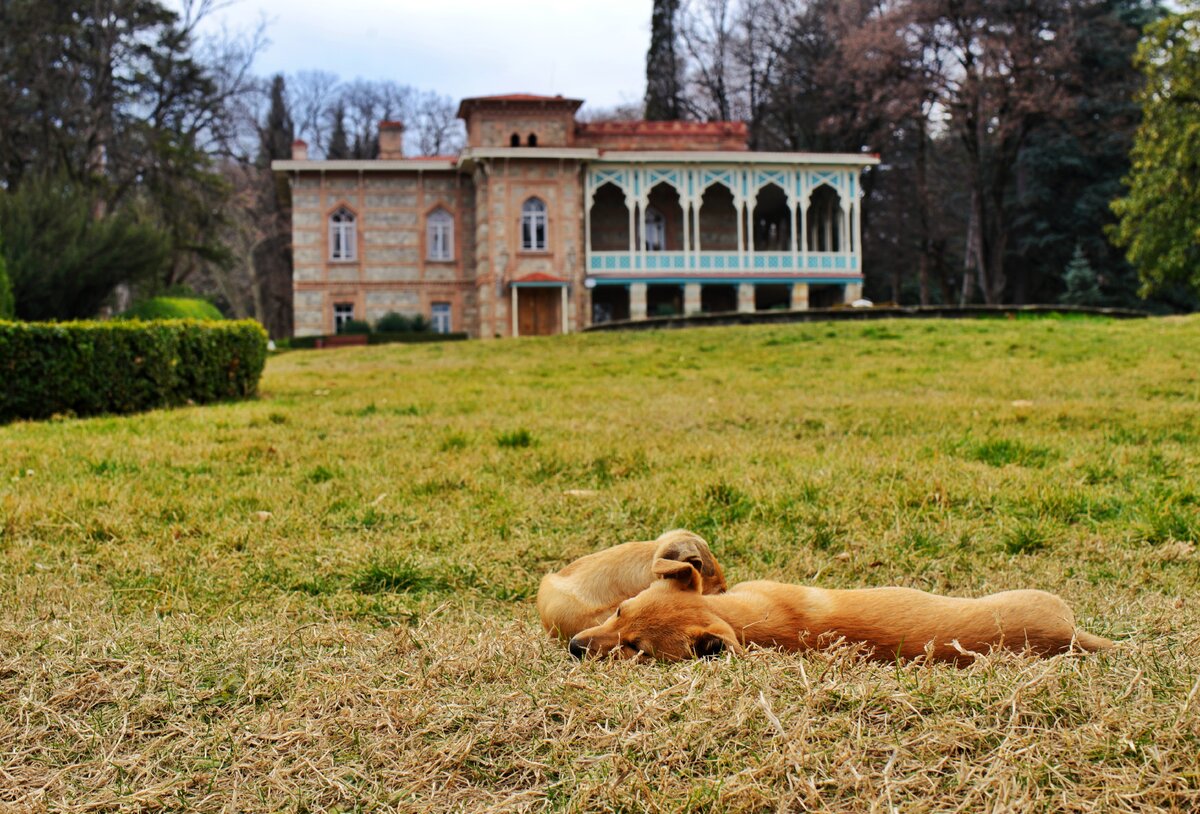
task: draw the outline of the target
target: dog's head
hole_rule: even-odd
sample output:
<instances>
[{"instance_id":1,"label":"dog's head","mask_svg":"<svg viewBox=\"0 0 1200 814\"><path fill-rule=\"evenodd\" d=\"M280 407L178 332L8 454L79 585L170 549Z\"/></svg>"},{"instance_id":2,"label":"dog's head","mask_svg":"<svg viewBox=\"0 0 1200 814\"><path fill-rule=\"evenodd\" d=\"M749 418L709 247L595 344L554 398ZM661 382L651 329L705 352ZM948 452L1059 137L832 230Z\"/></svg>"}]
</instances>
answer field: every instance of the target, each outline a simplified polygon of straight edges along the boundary
<instances>
[{"instance_id":1,"label":"dog's head","mask_svg":"<svg viewBox=\"0 0 1200 814\"><path fill-rule=\"evenodd\" d=\"M657 546L655 550L654 563L663 560L687 563L694 567L701 578L701 589L703 594L714 594L726 592L727 586L723 571L713 555L706 541L695 533L680 528L666 532L656 539Z\"/></svg>"},{"instance_id":2,"label":"dog's head","mask_svg":"<svg viewBox=\"0 0 1200 814\"><path fill-rule=\"evenodd\" d=\"M600 656L647 661L654 660L677 661L695 657L710 657L740 647L733 629L709 608L703 592L703 577L693 563L658 557L652 566L657 580L638 595L621 603L614 614L601 624L581 632L570 640L570 652L577 657Z\"/></svg>"}]
</instances>

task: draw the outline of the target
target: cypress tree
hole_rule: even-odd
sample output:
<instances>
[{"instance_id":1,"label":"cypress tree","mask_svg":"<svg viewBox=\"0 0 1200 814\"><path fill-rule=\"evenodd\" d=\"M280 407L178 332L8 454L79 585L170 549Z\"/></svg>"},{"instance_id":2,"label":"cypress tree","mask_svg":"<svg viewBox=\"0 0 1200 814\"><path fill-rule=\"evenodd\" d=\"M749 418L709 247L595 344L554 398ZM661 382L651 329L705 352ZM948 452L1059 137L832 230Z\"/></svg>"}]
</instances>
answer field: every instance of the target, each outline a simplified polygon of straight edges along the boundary
<instances>
[{"instance_id":1,"label":"cypress tree","mask_svg":"<svg viewBox=\"0 0 1200 814\"><path fill-rule=\"evenodd\" d=\"M679 0L654 0L651 25L651 37L646 66L647 87L645 98L645 117L649 120L679 120L682 115L682 99L679 60L676 51L676 23L680 4Z\"/></svg>"},{"instance_id":2,"label":"cypress tree","mask_svg":"<svg viewBox=\"0 0 1200 814\"><path fill-rule=\"evenodd\" d=\"M344 107L340 104L335 108L333 116L334 127L326 154L327 159L346 159L352 157L345 128L345 114Z\"/></svg>"},{"instance_id":3,"label":"cypress tree","mask_svg":"<svg viewBox=\"0 0 1200 814\"><path fill-rule=\"evenodd\" d=\"M260 149L257 163L262 167L269 167L271 160L283 160L291 157L291 146L295 136L295 128L287 106L285 95L285 81L282 75L276 74L272 81L270 96L270 109L260 135Z\"/></svg>"}]
</instances>

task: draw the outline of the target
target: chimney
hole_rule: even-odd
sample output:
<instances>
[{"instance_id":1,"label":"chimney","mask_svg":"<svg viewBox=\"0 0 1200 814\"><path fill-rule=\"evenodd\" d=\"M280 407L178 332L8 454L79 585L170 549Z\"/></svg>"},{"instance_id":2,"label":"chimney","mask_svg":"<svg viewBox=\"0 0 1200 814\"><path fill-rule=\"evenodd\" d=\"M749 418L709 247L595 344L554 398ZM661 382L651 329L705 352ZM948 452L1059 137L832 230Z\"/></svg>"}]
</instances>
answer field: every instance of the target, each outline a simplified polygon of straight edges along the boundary
<instances>
[{"instance_id":1,"label":"chimney","mask_svg":"<svg viewBox=\"0 0 1200 814\"><path fill-rule=\"evenodd\" d=\"M404 125L401 121L381 121L379 127L379 158L386 160L403 159L403 150L402 146Z\"/></svg>"},{"instance_id":2,"label":"chimney","mask_svg":"<svg viewBox=\"0 0 1200 814\"><path fill-rule=\"evenodd\" d=\"M308 156L307 151L307 143L302 140L296 140L292 142L291 155L292 160L307 160Z\"/></svg>"}]
</instances>

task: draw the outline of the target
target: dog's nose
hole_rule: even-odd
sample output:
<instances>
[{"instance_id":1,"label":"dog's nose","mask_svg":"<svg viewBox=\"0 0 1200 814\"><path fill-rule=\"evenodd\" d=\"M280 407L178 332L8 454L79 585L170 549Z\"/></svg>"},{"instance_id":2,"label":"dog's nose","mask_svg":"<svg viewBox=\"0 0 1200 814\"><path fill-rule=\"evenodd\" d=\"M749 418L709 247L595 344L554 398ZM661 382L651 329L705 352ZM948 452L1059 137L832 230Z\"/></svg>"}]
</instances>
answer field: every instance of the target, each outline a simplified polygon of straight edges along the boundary
<instances>
[{"instance_id":1,"label":"dog's nose","mask_svg":"<svg viewBox=\"0 0 1200 814\"><path fill-rule=\"evenodd\" d=\"M569 651L575 658L582 659L587 655L587 649L574 638L572 638L569 643Z\"/></svg>"}]
</instances>

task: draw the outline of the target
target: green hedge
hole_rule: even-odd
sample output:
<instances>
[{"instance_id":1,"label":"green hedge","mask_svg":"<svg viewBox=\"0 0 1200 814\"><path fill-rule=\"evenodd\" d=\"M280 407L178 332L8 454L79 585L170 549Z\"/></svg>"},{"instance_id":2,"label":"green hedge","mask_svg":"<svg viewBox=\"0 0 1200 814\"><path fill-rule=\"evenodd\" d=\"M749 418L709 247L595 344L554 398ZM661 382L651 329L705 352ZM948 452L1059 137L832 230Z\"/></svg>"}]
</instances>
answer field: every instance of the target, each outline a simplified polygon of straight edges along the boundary
<instances>
[{"instance_id":1,"label":"green hedge","mask_svg":"<svg viewBox=\"0 0 1200 814\"><path fill-rule=\"evenodd\" d=\"M162 407L254 396L266 358L267 335L255 321L215 322L183 320L149 322L131 321L48 323L0 323L0 422L21 418L37 419L59 414L90 415L108 413L127 413Z\"/></svg>"},{"instance_id":2,"label":"green hedge","mask_svg":"<svg viewBox=\"0 0 1200 814\"><path fill-rule=\"evenodd\" d=\"M431 332L414 333L410 332L400 333L376 332L368 335L368 344L373 345L385 344L426 343L467 340L470 336L464 332L448 333L444 334ZM329 337L309 336L303 337L294 337L278 341L278 347L282 350L289 350L314 349L318 339Z\"/></svg>"},{"instance_id":3,"label":"green hedge","mask_svg":"<svg viewBox=\"0 0 1200 814\"><path fill-rule=\"evenodd\" d=\"M224 320L224 316L214 305L205 300L192 297L156 297L137 303L119 316L124 319L152 320L179 319Z\"/></svg>"}]
</instances>

